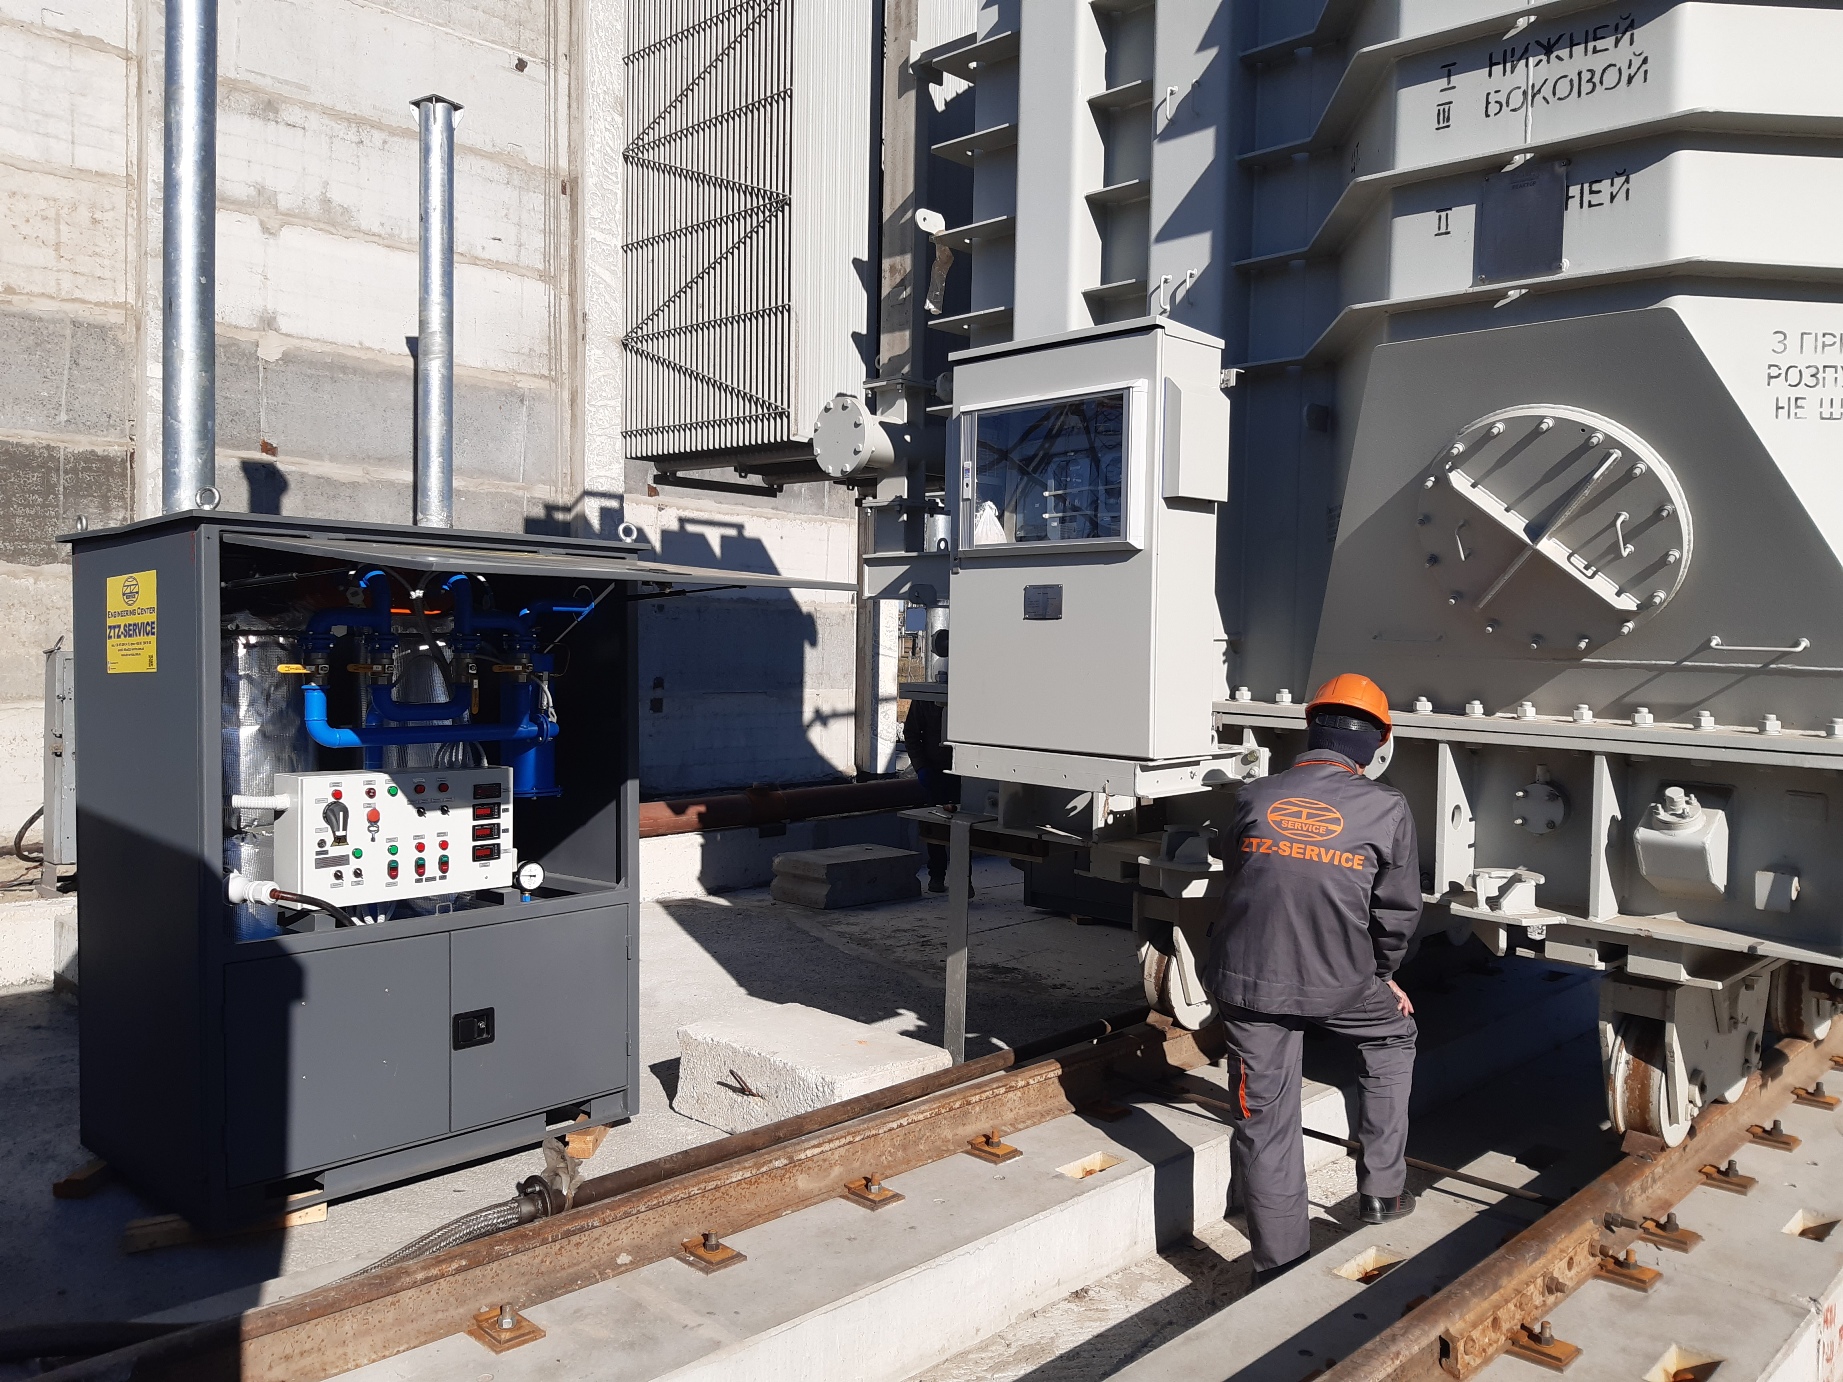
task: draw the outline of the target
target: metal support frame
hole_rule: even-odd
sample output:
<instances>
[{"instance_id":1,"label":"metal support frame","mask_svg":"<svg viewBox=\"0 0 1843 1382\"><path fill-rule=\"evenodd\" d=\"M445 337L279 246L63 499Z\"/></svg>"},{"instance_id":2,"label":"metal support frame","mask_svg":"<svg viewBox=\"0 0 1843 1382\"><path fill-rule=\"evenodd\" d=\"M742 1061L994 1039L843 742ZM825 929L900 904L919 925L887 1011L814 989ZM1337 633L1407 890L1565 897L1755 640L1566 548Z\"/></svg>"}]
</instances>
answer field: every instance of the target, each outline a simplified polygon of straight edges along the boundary
<instances>
[{"instance_id":1,"label":"metal support frame","mask_svg":"<svg viewBox=\"0 0 1843 1382\"><path fill-rule=\"evenodd\" d=\"M1469 889L1475 866L1476 820L1462 772L1451 745L1440 741L1437 750L1434 893L1444 895L1450 888Z\"/></svg>"},{"instance_id":2,"label":"metal support frame","mask_svg":"<svg viewBox=\"0 0 1843 1382\"><path fill-rule=\"evenodd\" d=\"M216 0L172 0L166 10L163 232L162 403L162 512L216 507L220 497L215 487L215 257L218 19Z\"/></svg>"},{"instance_id":3,"label":"metal support frame","mask_svg":"<svg viewBox=\"0 0 1843 1382\"><path fill-rule=\"evenodd\" d=\"M965 1060L968 957L968 916L970 900L971 834L975 819L969 812L955 812L949 826L948 892L949 898L943 1027L943 1044L956 1065Z\"/></svg>"},{"instance_id":4,"label":"metal support frame","mask_svg":"<svg viewBox=\"0 0 1843 1382\"><path fill-rule=\"evenodd\" d=\"M416 526L453 528L453 324L454 190L453 167L454 130L462 105L433 93L412 102L420 114L420 218L418 332L416 365L415 468L413 491L413 519Z\"/></svg>"},{"instance_id":5,"label":"metal support frame","mask_svg":"<svg viewBox=\"0 0 1843 1382\"><path fill-rule=\"evenodd\" d=\"M1592 813L1587 911L1588 921L1599 922L1618 916L1621 910L1613 870L1616 857L1616 834L1622 815L1617 786L1606 754L1595 754L1593 764Z\"/></svg>"}]
</instances>

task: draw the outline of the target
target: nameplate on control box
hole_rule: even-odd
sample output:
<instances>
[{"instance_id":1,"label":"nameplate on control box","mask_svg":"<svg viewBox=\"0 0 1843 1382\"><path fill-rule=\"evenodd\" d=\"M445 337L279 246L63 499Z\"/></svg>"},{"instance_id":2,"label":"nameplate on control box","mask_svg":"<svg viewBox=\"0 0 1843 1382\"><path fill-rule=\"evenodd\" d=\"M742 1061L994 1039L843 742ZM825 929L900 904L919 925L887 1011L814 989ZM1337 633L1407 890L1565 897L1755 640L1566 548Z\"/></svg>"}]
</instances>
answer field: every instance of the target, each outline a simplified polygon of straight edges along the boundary
<instances>
[{"instance_id":1,"label":"nameplate on control box","mask_svg":"<svg viewBox=\"0 0 1843 1382\"><path fill-rule=\"evenodd\" d=\"M1062 619L1063 589L1062 584L1025 585L1023 593L1023 616L1025 620L1058 620Z\"/></svg>"}]
</instances>

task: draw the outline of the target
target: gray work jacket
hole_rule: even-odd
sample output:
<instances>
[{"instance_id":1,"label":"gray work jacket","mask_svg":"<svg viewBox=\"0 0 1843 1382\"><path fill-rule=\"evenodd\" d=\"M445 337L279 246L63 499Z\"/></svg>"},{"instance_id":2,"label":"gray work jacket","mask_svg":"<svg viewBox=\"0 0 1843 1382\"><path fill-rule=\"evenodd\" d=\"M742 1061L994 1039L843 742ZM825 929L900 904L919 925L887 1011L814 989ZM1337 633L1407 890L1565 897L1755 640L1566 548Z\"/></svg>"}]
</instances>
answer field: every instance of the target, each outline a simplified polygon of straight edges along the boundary
<instances>
[{"instance_id":1,"label":"gray work jacket","mask_svg":"<svg viewBox=\"0 0 1843 1382\"><path fill-rule=\"evenodd\" d=\"M1213 936L1205 982L1222 1002L1260 1012L1304 1016L1331 1015L1356 1002L1380 978L1392 977L1417 927L1422 903L1416 832L1408 806L1400 791L1365 778L1354 761L1333 751L1310 750L1289 769L1242 786L1233 821L1216 846L1227 866L1226 897Z\"/></svg>"}]
</instances>

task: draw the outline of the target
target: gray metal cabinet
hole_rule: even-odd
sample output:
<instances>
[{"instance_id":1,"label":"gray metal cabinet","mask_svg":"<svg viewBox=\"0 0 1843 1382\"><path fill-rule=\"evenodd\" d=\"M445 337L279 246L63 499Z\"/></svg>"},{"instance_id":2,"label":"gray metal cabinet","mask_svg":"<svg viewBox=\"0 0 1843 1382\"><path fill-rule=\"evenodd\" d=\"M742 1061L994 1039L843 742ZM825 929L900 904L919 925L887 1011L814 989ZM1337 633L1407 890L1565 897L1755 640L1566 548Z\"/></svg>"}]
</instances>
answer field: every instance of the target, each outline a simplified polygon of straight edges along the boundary
<instances>
[{"instance_id":1,"label":"gray metal cabinet","mask_svg":"<svg viewBox=\"0 0 1843 1382\"><path fill-rule=\"evenodd\" d=\"M227 1154L232 1185L280 1178L297 1169L330 1165L443 1135L448 1131L449 936L436 934L266 958L225 967Z\"/></svg>"},{"instance_id":2,"label":"gray metal cabinet","mask_svg":"<svg viewBox=\"0 0 1843 1382\"><path fill-rule=\"evenodd\" d=\"M455 1014L491 1012L492 1040L453 1050L451 1072L451 1126L457 1132L516 1116L534 1107L567 1105L589 1093L600 1094L609 1072L625 1071L629 1037L625 973L629 960L629 907L614 905L458 931L452 934L452 1010Z\"/></svg>"}]
</instances>

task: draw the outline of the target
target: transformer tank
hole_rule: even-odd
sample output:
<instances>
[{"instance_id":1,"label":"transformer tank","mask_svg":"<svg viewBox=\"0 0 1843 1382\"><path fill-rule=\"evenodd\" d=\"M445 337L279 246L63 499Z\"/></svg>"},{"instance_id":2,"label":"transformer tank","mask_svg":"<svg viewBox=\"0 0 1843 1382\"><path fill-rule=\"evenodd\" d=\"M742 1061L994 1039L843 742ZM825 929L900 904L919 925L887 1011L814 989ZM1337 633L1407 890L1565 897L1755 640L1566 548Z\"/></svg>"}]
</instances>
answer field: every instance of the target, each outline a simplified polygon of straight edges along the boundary
<instances>
[{"instance_id":1,"label":"transformer tank","mask_svg":"<svg viewBox=\"0 0 1843 1382\"><path fill-rule=\"evenodd\" d=\"M971 168L971 189L932 240L973 260L933 327L962 339L938 413L949 416L949 550L887 552L867 562L865 593L947 608L955 641L946 731L985 828L1070 854L1077 875L1133 885L1149 993L1188 1024L1213 1015L1195 974L1221 888L1213 836L1239 783L1298 752L1308 689L1340 670L1367 673L1388 691L1397 721L1386 777L1409 796L1420 833L1427 930L1603 973L1601 1036L1614 1126L1680 1142L1701 1105L1736 1094L1772 1033L1821 1036L1843 1001L1843 822L1832 813L1843 751L1843 259L1831 228L1843 189L1843 93L1825 69L1843 12L1787 6L1684 3L1497 9L1488 4L997 0L980 7L976 32L915 60L943 97L932 157Z\"/></svg>"}]
</instances>

